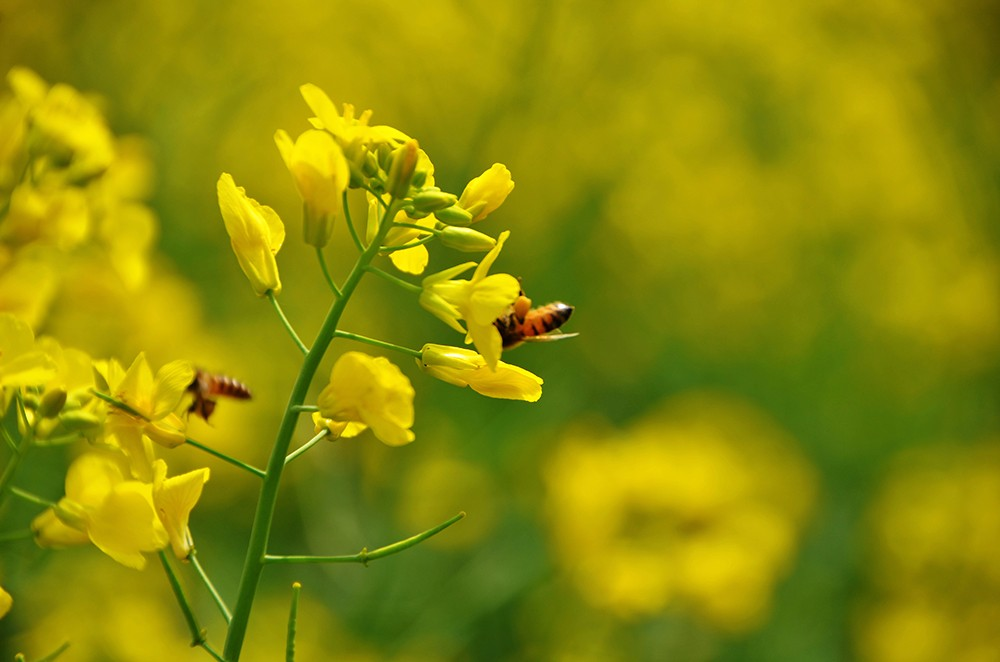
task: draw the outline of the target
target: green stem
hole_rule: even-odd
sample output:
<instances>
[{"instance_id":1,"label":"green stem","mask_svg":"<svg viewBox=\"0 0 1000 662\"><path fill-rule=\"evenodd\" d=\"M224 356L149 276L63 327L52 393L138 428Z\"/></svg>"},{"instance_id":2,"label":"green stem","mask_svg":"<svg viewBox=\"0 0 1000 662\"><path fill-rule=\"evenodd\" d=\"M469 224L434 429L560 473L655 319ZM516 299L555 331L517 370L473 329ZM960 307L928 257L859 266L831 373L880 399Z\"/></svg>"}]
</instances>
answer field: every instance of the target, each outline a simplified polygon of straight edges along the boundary
<instances>
[{"instance_id":1,"label":"green stem","mask_svg":"<svg viewBox=\"0 0 1000 662\"><path fill-rule=\"evenodd\" d=\"M150 423L150 419L145 415L124 402L120 401L109 395L95 389L90 389L91 393L100 399L129 414Z\"/></svg>"},{"instance_id":2,"label":"green stem","mask_svg":"<svg viewBox=\"0 0 1000 662\"><path fill-rule=\"evenodd\" d=\"M262 478L266 475L264 471L249 464L220 452L190 438L186 438L185 443L194 447L204 452L222 460L230 464Z\"/></svg>"},{"instance_id":3,"label":"green stem","mask_svg":"<svg viewBox=\"0 0 1000 662\"><path fill-rule=\"evenodd\" d=\"M223 599L206 573L197 558L196 550L192 550L188 559L212 597L227 624L231 621L231 614Z\"/></svg>"},{"instance_id":4,"label":"green stem","mask_svg":"<svg viewBox=\"0 0 1000 662\"><path fill-rule=\"evenodd\" d=\"M440 234L441 231L433 227L426 227L418 224L405 222L394 222L394 226L397 227L409 228L427 233L431 233L435 235Z\"/></svg>"},{"instance_id":5,"label":"green stem","mask_svg":"<svg viewBox=\"0 0 1000 662\"><path fill-rule=\"evenodd\" d=\"M422 358L422 352L398 345L357 334L339 330L335 332L335 337L347 339L406 354L419 359Z\"/></svg>"},{"instance_id":6,"label":"green stem","mask_svg":"<svg viewBox=\"0 0 1000 662\"><path fill-rule=\"evenodd\" d=\"M301 340L283 312L273 292L269 290L266 295L279 317L284 327L291 337L293 341L303 354L308 353L308 349Z\"/></svg>"},{"instance_id":7,"label":"green stem","mask_svg":"<svg viewBox=\"0 0 1000 662\"><path fill-rule=\"evenodd\" d=\"M26 529L4 532L0 533L0 543L12 542L15 541L32 538L34 536L34 532L30 528Z\"/></svg>"},{"instance_id":8,"label":"green stem","mask_svg":"<svg viewBox=\"0 0 1000 662\"><path fill-rule=\"evenodd\" d=\"M57 503L50 501L14 486L9 486L8 489L9 493L26 501L49 508L57 508Z\"/></svg>"},{"instance_id":9,"label":"green stem","mask_svg":"<svg viewBox=\"0 0 1000 662\"><path fill-rule=\"evenodd\" d=\"M415 285L390 274L380 269L371 266L368 271L408 291L416 293L422 292L422 287Z\"/></svg>"},{"instance_id":10,"label":"green stem","mask_svg":"<svg viewBox=\"0 0 1000 662\"><path fill-rule=\"evenodd\" d=\"M292 599L290 609L287 629L286 648L286 662L294 662L295 656L295 641L297 622L297 615L299 599L301 591L301 584L295 581L292 586Z\"/></svg>"},{"instance_id":11,"label":"green stem","mask_svg":"<svg viewBox=\"0 0 1000 662\"><path fill-rule=\"evenodd\" d=\"M319 407L315 405L297 405L292 408L294 412L301 413L310 413L319 411Z\"/></svg>"},{"instance_id":12,"label":"green stem","mask_svg":"<svg viewBox=\"0 0 1000 662\"><path fill-rule=\"evenodd\" d=\"M286 465L304 453L329 434L329 430L324 429L299 448L287 455L284 462Z\"/></svg>"},{"instance_id":13,"label":"green stem","mask_svg":"<svg viewBox=\"0 0 1000 662\"><path fill-rule=\"evenodd\" d=\"M412 248L426 244L437 238L434 234L419 240L400 245L384 247L381 247L380 251L384 254L386 254L398 251Z\"/></svg>"},{"instance_id":14,"label":"green stem","mask_svg":"<svg viewBox=\"0 0 1000 662\"><path fill-rule=\"evenodd\" d=\"M0 507L5 502L8 493L14 493L15 488L9 486L20 465L34 443L34 435L29 426L24 425L29 430L18 439L11 458L0 476ZM9 413L4 415L4 419L0 425L4 426L5 434L9 433L7 425L12 424L15 430L19 430L20 426L17 419L24 417L23 406L19 392L10 407ZM12 416L14 420L8 420Z\"/></svg>"},{"instance_id":15,"label":"green stem","mask_svg":"<svg viewBox=\"0 0 1000 662\"><path fill-rule=\"evenodd\" d=\"M347 191L345 191L343 195L343 208L348 229L353 241L355 244L359 252L364 253L366 249L358 234L351 216L350 210L347 197Z\"/></svg>"},{"instance_id":16,"label":"green stem","mask_svg":"<svg viewBox=\"0 0 1000 662\"><path fill-rule=\"evenodd\" d=\"M53 662L72 645L68 642L69 641L65 642L55 650L51 653L43 657L35 661L37 662ZM23 656L21 659L24 660Z\"/></svg>"},{"instance_id":17,"label":"green stem","mask_svg":"<svg viewBox=\"0 0 1000 662\"><path fill-rule=\"evenodd\" d=\"M158 554L173 592L178 602L192 637L191 647L199 646L203 648L219 662L225 662L225 660L207 644L205 630L201 628L179 581L164 551L160 550Z\"/></svg>"},{"instance_id":18,"label":"green stem","mask_svg":"<svg viewBox=\"0 0 1000 662\"><path fill-rule=\"evenodd\" d=\"M387 220L392 218L396 205L394 200L385 212L374 240L360 255L342 287L342 296L334 300L310 350L306 354L288 400L271 452L258 501L239 585L237 598L224 649L224 658L230 662L236 662L239 658L249 622L249 618L262 570L277 500L279 485L289 446L299 419L299 412L294 409L302 404L322 359L333 337L346 306L372 261L378 253L378 248L392 224Z\"/></svg>"},{"instance_id":19,"label":"green stem","mask_svg":"<svg viewBox=\"0 0 1000 662\"><path fill-rule=\"evenodd\" d=\"M336 285L329 272L325 257L322 248L317 246L315 249L322 272L326 281L333 292L338 298L342 295L340 290Z\"/></svg>"},{"instance_id":20,"label":"green stem","mask_svg":"<svg viewBox=\"0 0 1000 662\"><path fill-rule=\"evenodd\" d=\"M370 552L363 548L358 554L348 555L326 556L292 556L268 555L264 557L265 562L270 563L304 564L309 563L361 563L366 565L370 561L375 560L401 552L439 533L457 522L466 516L465 512L461 512L455 516L433 528L404 540L382 547Z\"/></svg>"}]
</instances>

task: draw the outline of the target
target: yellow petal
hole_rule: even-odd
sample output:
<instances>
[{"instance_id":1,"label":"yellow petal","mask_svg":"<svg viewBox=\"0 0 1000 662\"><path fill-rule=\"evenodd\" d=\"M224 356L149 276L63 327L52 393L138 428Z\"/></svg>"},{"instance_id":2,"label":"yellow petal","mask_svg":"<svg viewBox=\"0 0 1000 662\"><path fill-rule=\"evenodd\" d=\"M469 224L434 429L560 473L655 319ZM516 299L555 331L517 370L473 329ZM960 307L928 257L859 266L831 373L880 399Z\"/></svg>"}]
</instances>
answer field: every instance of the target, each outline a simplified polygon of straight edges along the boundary
<instances>
[{"instance_id":1,"label":"yellow petal","mask_svg":"<svg viewBox=\"0 0 1000 662\"><path fill-rule=\"evenodd\" d=\"M127 481L116 486L100 506L94 512L88 531L91 541L101 550L123 565L141 570L146 563L142 553L162 549L169 541L169 536L156 514L152 498L152 486L138 481Z\"/></svg>"},{"instance_id":2,"label":"yellow petal","mask_svg":"<svg viewBox=\"0 0 1000 662\"><path fill-rule=\"evenodd\" d=\"M200 498L204 484L208 481L210 473L208 468L203 468L170 478L166 478L167 466L162 460L158 460L154 469L153 499L161 522L168 533L174 554L178 559L187 559L194 547L188 524L190 513Z\"/></svg>"}]
</instances>

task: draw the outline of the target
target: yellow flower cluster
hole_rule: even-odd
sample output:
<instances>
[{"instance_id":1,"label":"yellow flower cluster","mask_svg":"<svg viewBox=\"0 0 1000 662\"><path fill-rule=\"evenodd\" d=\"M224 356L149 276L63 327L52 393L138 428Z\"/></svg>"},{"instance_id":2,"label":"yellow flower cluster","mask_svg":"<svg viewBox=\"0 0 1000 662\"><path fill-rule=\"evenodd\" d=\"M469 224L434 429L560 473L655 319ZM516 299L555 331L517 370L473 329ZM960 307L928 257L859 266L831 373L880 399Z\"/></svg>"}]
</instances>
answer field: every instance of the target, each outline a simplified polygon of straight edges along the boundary
<instances>
[{"instance_id":1,"label":"yellow flower cluster","mask_svg":"<svg viewBox=\"0 0 1000 662\"><path fill-rule=\"evenodd\" d=\"M50 86L28 69L12 68L7 77L13 94L0 100L0 309L17 314L35 329L43 322L62 282L97 266L112 268L122 288L135 290L147 277L147 253L156 232L156 219L142 201L149 186L149 167L142 147L133 140L114 138L97 106L73 88L59 84Z\"/></svg>"},{"instance_id":2,"label":"yellow flower cluster","mask_svg":"<svg viewBox=\"0 0 1000 662\"><path fill-rule=\"evenodd\" d=\"M580 593L590 604L624 618L655 614L670 608L683 611L722 631L739 632L754 628L766 618L774 585L791 566L800 534L813 503L816 486L812 469L797 452L795 444L762 413L731 397L703 394L670 399L650 415L621 431L591 421L568 430L545 467L548 517L558 558Z\"/></svg>"},{"instance_id":3,"label":"yellow flower cluster","mask_svg":"<svg viewBox=\"0 0 1000 662\"><path fill-rule=\"evenodd\" d=\"M140 354L126 372L116 361L93 362L82 352L62 348L51 339L35 339L27 323L9 314L0 314L0 382L3 411L16 418L19 439L56 445L85 439L91 446L71 464L66 477L65 497L33 520L32 527L39 545L57 547L91 542L115 560L130 567L142 568L146 559L141 554L171 545L178 558L187 558L194 547L187 525L189 514L200 497L202 485L209 479L207 467L170 478L165 461L154 456L153 443L173 447L185 442L186 412L191 400L187 392L195 373L188 363L174 362L165 366L154 376L144 356Z\"/></svg>"},{"instance_id":4,"label":"yellow flower cluster","mask_svg":"<svg viewBox=\"0 0 1000 662\"><path fill-rule=\"evenodd\" d=\"M933 660L991 659L1000 649L1000 558L996 555L1000 546L1000 443L995 440L971 445L941 445L910 450L895 459L868 515L869 592L859 607L861 617L856 620L856 637L859 659L901 662L929 662Z\"/></svg>"},{"instance_id":5,"label":"yellow flower cluster","mask_svg":"<svg viewBox=\"0 0 1000 662\"><path fill-rule=\"evenodd\" d=\"M434 164L416 141L394 127L370 125L371 110L357 114L350 104L339 110L324 92L314 85L302 85L301 92L313 115L310 128L295 138L280 129L274 139L303 203L303 240L321 252L329 243L335 222L346 222L364 262L363 270L372 270L369 261L377 255L386 255L399 272L421 275L430 259L426 244L435 239L448 248L466 252L487 252L481 262L466 262L424 278L422 287L382 274L419 294L419 304L475 345L476 352L430 343L414 354L426 374L491 397L535 401L541 396L541 378L501 361L502 340L495 322L509 311L521 292L518 280L509 274L489 274L510 234L505 231L495 238L467 226L484 220L502 204L515 186L508 169L498 163L468 183L460 197L434 186ZM333 368L330 381L319 397L315 425L335 438L352 436L369 427L382 442L396 446L413 440L413 389L408 379L390 361L351 351L342 355ZM249 197L227 172L217 182L219 206L236 257L257 296L273 298L282 292L277 257L285 236L284 223L272 209ZM362 190L368 206L367 225L363 237L349 217L348 190ZM342 292L331 282L335 297L347 297L351 292ZM471 279L456 278L474 268Z\"/></svg>"}]
</instances>

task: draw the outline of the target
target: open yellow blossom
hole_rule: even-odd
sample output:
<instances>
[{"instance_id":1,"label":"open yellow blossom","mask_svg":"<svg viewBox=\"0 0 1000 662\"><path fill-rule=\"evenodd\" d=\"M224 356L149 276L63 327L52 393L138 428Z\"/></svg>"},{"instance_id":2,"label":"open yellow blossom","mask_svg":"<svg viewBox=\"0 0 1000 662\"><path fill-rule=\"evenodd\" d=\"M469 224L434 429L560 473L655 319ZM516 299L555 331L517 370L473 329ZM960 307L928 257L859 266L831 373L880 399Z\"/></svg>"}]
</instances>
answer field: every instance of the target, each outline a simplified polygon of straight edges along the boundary
<instances>
[{"instance_id":1,"label":"open yellow blossom","mask_svg":"<svg viewBox=\"0 0 1000 662\"><path fill-rule=\"evenodd\" d=\"M157 516L153 501L152 485L131 479L124 458L108 453L88 453L76 459L68 470L66 480L66 495L59 503L55 511L46 511L32 522L38 544L42 546L57 546L89 541L121 564L140 570L146 565L143 553L162 549L169 541L168 533ZM74 538L66 533L67 528L76 530L86 535ZM62 526L53 525L57 517Z\"/></svg>"},{"instance_id":2,"label":"open yellow blossom","mask_svg":"<svg viewBox=\"0 0 1000 662\"><path fill-rule=\"evenodd\" d=\"M186 422L182 415L185 409L187 389L194 379L194 368L187 361L173 361L161 367L154 376L144 354L140 353L125 372L116 360L95 363L95 373L98 377L99 388L135 411L138 415L109 405L106 431L120 446L130 461L132 474L143 481L151 482L153 455L150 440L170 449L186 442Z\"/></svg>"},{"instance_id":3,"label":"open yellow blossom","mask_svg":"<svg viewBox=\"0 0 1000 662\"><path fill-rule=\"evenodd\" d=\"M367 125L373 112L367 109L356 118L354 106L350 104L343 104L343 115L339 111L323 90L311 83L300 86L300 91L305 101L315 115L311 122L315 128L328 130L337 140L349 158L357 157L359 148L367 148L371 146L384 145L395 147L410 139L407 135L392 127L379 125L373 126Z\"/></svg>"},{"instance_id":4,"label":"open yellow blossom","mask_svg":"<svg viewBox=\"0 0 1000 662\"><path fill-rule=\"evenodd\" d=\"M281 285L275 256L284 241L285 231L282 221L274 210L247 196L244 189L236 186L231 174L223 173L217 183L217 191L220 209L234 251L241 267L257 295L263 297L269 291L276 295L280 293Z\"/></svg>"},{"instance_id":5,"label":"open yellow blossom","mask_svg":"<svg viewBox=\"0 0 1000 662\"><path fill-rule=\"evenodd\" d=\"M356 422L368 426L379 439L388 445L399 446L413 441L414 435L410 429L414 420L413 398L414 390L410 382L394 364L382 357L373 357L363 353L351 351L344 354L337 360L331 372L330 382L319 394L317 402L322 417L340 422Z\"/></svg>"},{"instance_id":6,"label":"open yellow blossom","mask_svg":"<svg viewBox=\"0 0 1000 662\"><path fill-rule=\"evenodd\" d=\"M541 396L543 379L526 370L500 361L494 371L489 369L484 358L476 352L467 349L427 343L422 349L422 358L418 363L426 373L445 382L461 387L469 386L476 392L488 397L536 402Z\"/></svg>"},{"instance_id":7,"label":"open yellow blossom","mask_svg":"<svg viewBox=\"0 0 1000 662\"><path fill-rule=\"evenodd\" d=\"M343 195L349 183L349 168L342 150L328 132L313 129L302 133L294 142L284 130L275 133L275 141L286 165L293 177L297 189L304 203L304 239L309 244L321 248L328 243L336 220L342 213Z\"/></svg>"},{"instance_id":8,"label":"open yellow blossom","mask_svg":"<svg viewBox=\"0 0 1000 662\"><path fill-rule=\"evenodd\" d=\"M472 223L478 222L494 211L503 203L514 187L510 172L503 164L495 163L492 167L479 176L470 181L464 190L457 204L472 215Z\"/></svg>"},{"instance_id":9,"label":"open yellow blossom","mask_svg":"<svg viewBox=\"0 0 1000 662\"><path fill-rule=\"evenodd\" d=\"M520 285L516 278L508 274L487 275L509 235L509 231L504 231L499 237L495 246L478 265L471 280L452 280L455 276L469 268L470 262L424 278L420 304L454 328L461 329L457 319L465 320L467 328L466 343L473 342L491 370L495 370L503 348L500 334L493 322L504 313L520 294Z\"/></svg>"},{"instance_id":10,"label":"open yellow blossom","mask_svg":"<svg viewBox=\"0 0 1000 662\"><path fill-rule=\"evenodd\" d=\"M2 619L11 609L13 601L11 595L0 586L0 619Z\"/></svg>"},{"instance_id":11,"label":"open yellow blossom","mask_svg":"<svg viewBox=\"0 0 1000 662\"><path fill-rule=\"evenodd\" d=\"M188 525L190 513L200 498L204 484L208 481L210 473L208 468L197 469L175 477L167 478L167 464L162 460L156 460L153 467L153 479L152 494L155 507L160 520L167 532L173 552L178 559L187 560L195 547Z\"/></svg>"}]
</instances>

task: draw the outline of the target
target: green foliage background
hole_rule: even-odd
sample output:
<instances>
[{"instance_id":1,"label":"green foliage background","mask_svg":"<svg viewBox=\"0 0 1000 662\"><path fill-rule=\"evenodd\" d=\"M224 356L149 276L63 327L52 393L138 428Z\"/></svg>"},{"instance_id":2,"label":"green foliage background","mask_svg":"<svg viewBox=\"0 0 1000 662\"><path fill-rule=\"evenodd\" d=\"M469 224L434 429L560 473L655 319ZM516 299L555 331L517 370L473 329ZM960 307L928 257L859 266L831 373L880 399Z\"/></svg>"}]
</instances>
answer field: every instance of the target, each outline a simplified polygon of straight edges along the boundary
<instances>
[{"instance_id":1,"label":"green foliage background","mask_svg":"<svg viewBox=\"0 0 1000 662\"><path fill-rule=\"evenodd\" d=\"M284 218L291 238L280 255L286 312L309 338L328 307L317 269L297 237L299 201L271 138L278 127L297 134L308 114L296 88L309 81L417 138L434 161L439 185L455 192L497 160L511 168L517 189L483 229L513 231L501 264L537 301L562 300L576 304L573 341L519 349L510 359L546 378L545 393L538 405L489 401L410 373L418 390L415 444L388 450L370 438L323 448L294 470L278 524L276 552L348 553L390 542L467 509L469 518L437 542L370 566L269 570L264 579L268 600L253 619L259 659L277 659L290 581L304 583L302 660L752 660L927 659L903 632L893 656L867 642L882 623L879 542L871 523L894 515L871 505L913 449L937 448L941 473L973 445L998 443L1000 138L1000 8L991 1L751 2L364 2L295 0L273 3L4 0L0 4L0 70L18 64L103 97L113 130L146 136L155 162L165 281L156 299L134 304L157 333L131 337L93 301L85 314L55 316L42 331L93 352L126 358L145 348L155 364L183 356L245 380L256 392L252 406L226 405L203 435L260 465L295 370L296 355L266 305L253 297L233 260L214 196L222 170ZM790 435L816 471L817 501L798 553L762 625L746 633L724 634L678 608L630 619L603 612L581 600L552 546L542 469L573 423L627 427L670 396L705 391L729 394L763 411ZM196 659L157 567L137 576L91 550L21 552L6 567L27 567L43 579L10 587L31 601L69 604L87 638L64 659L159 659L160 641L181 642L162 659ZM213 475L192 525L202 560L224 590L232 592L255 497L253 481L214 464ZM455 340L403 294L374 281L352 302L348 328L410 346ZM33 622L24 611L0 622L7 659ZM988 510L1000 502L1000 479L976 495L969 511ZM983 634L982 659L1000 659L1000 641ZM51 645L31 644L36 656L72 637L50 630ZM956 588L939 607L961 609L965 599ZM58 490L61 466L38 478ZM331 252L335 273L349 268ZM343 231L333 241L351 252Z\"/></svg>"}]
</instances>

